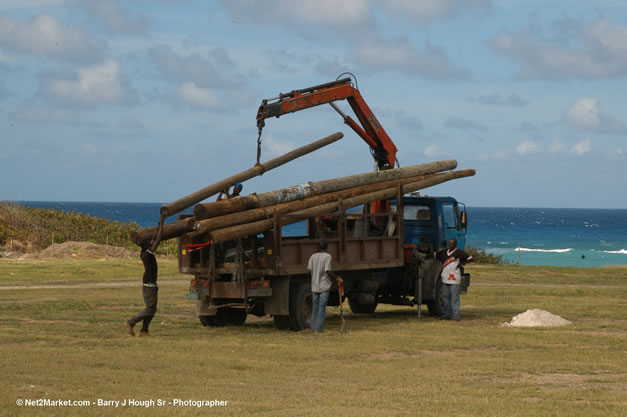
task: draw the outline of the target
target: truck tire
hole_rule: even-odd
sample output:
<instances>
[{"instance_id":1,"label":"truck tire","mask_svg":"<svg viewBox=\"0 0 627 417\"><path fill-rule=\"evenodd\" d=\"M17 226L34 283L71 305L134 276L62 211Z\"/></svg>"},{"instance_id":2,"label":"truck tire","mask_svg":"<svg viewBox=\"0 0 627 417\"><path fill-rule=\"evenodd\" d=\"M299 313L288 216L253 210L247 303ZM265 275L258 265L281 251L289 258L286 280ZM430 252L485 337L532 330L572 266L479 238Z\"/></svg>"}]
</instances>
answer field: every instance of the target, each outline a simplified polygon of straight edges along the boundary
<instances>
[{"instance_id":1,"label":"truck tire","mask_svg":"<svg viewBox=\"0 0 627 417\"><path fill-rule=\"evenodd\" d=\"M247 311L243 309L226 307L224 308L219 308L214 316L199 316L200 321L203 326L219 327L226 326L240 326L245 323L247 316Z\"/></svg>"},{"instance_id":2,"label":"truck tire","mask_svg":"<svg viewBox=\"0 0 627 417\"><path fill-rule=\"evenodd\" d=\"M201 315L203 316L198 316L200 321L202 325L206 327L209 326L214 326L213 321L213 317L215 316L209 316Z\"/></svg>"},{"instance_id":3,"label":"truck tire","mask_svg":"<svg viewBox=\"0 0 627 417\"><path fill-rule=\"evenodd\" d=\"M437 277L435 284L435 299L426 302L428 309L430 315L436 317L442 317L444 314L443 291L443 284L441 278Z\"/></svg>"},{"instance_id":4,"label":"truck tire","mask_svg":"<svg viewBox=\"0 0 627 417\"><path fill-rule=\"evenodd\" d=\"M220 318L225 324L223 325L241 326L245 323L247 316L247 310L240 308L228 308L224 308L218 309L218 313L216 316Z\"/></svg>"},{"instance_id":5,"label":"truck tire","mask_svg":"<svg viewBox=\"0 0 627 417\"><path fill-rule=\"evenodd\" d=\"M312 307L312 297L311 286L309 283L301 282L295 282L290 286L289 309L289 328L294 331L297 331L309 328L310 324Z\"/></svg>"},{"instance_id":6,"label":"truck tire","mask_svg":"<svg viewBox=\"0 0 627 417\"><path fill-rule=\"evenodd\" d=\"M290 325L289 316L287 315L277 315L273 316L275 328L279 329L280 330L286 330L290 329Z\"/></svg>"},{"instance_id":7,"label":"truck tire","mask_svg":"<svg viewBox=\"0 0 627 417\"><path fill-rule=\"evenodd\" d=\"M364 302L360 300L359 293L357 293L356 296L350 297L348 298L349 306L352 312L356 314L369 314L374 313L378 304L376 297L374 297L374 301Z\"/></svg>"}]
</instances>

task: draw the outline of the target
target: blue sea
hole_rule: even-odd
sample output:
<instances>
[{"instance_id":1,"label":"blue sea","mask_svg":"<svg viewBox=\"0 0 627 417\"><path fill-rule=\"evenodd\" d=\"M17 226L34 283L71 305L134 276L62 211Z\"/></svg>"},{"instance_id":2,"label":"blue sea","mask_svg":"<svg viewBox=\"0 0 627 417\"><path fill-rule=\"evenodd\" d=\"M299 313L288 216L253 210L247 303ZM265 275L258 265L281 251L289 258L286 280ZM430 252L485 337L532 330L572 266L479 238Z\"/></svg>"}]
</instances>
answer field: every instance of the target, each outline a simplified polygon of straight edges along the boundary
<instances>
[{"instance_id":1,"label":"blue sea","mask_svg":"<svg viewBox=\"0 0 627 417\"><path fill-rule=\"evenodd\" d=\"M485 249L488 253L504 256L510 263L526 265L580 266L627 265L627 209L567 209L545 208L503 208L467 207L469 225L467 239L467 245ZM159 220L161 203L114 203L92 202L17 202L21 204L41 208L56 208L67 211L72 211L124 222L135 222L144 227L156 225Z\"/></svg>"}]
</instances>

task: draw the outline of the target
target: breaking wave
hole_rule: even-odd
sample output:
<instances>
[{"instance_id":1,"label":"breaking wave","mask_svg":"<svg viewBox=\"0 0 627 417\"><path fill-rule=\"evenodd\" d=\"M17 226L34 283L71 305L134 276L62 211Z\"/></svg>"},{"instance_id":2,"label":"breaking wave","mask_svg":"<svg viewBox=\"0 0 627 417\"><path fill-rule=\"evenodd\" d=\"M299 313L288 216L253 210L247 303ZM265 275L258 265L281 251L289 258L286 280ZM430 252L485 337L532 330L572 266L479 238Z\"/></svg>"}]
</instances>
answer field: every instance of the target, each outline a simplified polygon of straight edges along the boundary
<instances>
[{"instance_id":1,"label":"breaking wave","mask_svg":"<svg viewBox=\"0 0 627 417\"><path fill-rule=\"evenodd\" d=\"M517 248L514 250L522 252L535 252L556 253L564 253L569 252L573 250L572 248L560 249L541 249L521 248Z\"/></svg>"},{"instance_id":2,"label":"breaking wave","mask_svg":"<svg viewBox=\"0 0 627 417\"><path fill-rule=\"evenodd\" d=\"M622 250L612 251L603 251L603 252L611 254L627 254L627 250L625 249L620 249Z\"/></svg>"}]
</instances>

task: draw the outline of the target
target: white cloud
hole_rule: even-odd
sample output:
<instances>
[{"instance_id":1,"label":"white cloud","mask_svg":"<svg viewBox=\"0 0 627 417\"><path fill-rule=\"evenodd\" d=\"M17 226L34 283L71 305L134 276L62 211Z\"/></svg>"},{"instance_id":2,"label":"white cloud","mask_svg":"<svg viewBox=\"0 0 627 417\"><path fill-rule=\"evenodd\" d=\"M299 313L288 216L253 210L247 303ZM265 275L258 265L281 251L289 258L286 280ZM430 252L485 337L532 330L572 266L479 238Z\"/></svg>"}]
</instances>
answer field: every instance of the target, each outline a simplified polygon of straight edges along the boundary
<instances>
[{"instance_id":1,"label":"white cloud","mask_svg":"<svg viewBox=\"0 0 627 417\"><path fill-rule=\"evenodd\" d=\"M400 110L395 113L394 117L397 123L401 126L410 130L414 131L418 131L423 129L424 127L422 123L418 117L411 115L407 115L404 111Z\"/></svg>"},{"instance_id":2,"label":"white cloud","mask_svg":"<svg viewBox=\"0 0 627 417\"><path fill-rule=\"evenodd\" d=\"M18 109L10 115L12 119L21 122L37 124L54 123L73 123L79 121L79 115L77 112L65 109L55 108L50 108L35 106L26 106Z\"/></svg>"},{"instance_id":3,"label":"white cloud","mask_svg":"<svg viewBox=\"0 0 627 417\"><path fill-rule=\"evenodd\" d=\"M78 7L82 8L90 15L98 19L108 28L116 32L133 33L142 33L146 32L148 25L148 19L144 16L133 16L126 10L121 7L118 1L114 0L74 0L69 4L73 7Z\"/></svg>"},{"instance_id":4,"label":"white cloud","mask_svg":"<svg viewBox=\"0 0 627 417\"><path fill-rule=\"evenodd\" d=\"M540 130L536 125L532 123L527 121L523 121L517 126L516 130L524 132L539 132Z\"/></svg>"},{"instance_id":5,"label":"white cloud","mask_svg":"<svg viewBox=\"0 0 627 417\"><path fill-rule=\"evenodd\" d=\"M574 103L567 113L567 121L577 127L591 129L596 129L600 127L601 122L599 101L595 98L587 97L582 97Z\"/></svg>"},{"instance_id":6,"label":"white cloud","mask_svg":"<svg viewBox=\"0 0 627 417\"><path fill-rule=\"evenodd\" d=\"M549 145L548 151L553 153L556 152L563 152L566 150L566 146L560 141L558 139L554 139L550 146Z\"/></svg>"},{"instance_id":7,"label":"white cloud","mask_svg":"<svg viewBox=\"0 0 627 417\"><path fill-rule=\"evenodd\" d=\"M262 141L263 151L264 158L269 158L279 156L283 154L287 153L297 148L297 145L293 142L289 141L283 142L277 140L270 136L267 136Z\"/></svg>"},{"instance_id":8,"label":"white cloud","mask_svg":"<svg viewBox=\"0 0 627 417\"><path fill-rule=\"evenodd\" d=\"M524 140L516 147L516 151L519 155L523 155L540 151L540 146L537 142L530 140Z\"/></svg>"},{"instance_id":9,"label":"white cloud","mask_svg":"<svg viewBox=\"0 0 627 417\"><path fill-rule=\"evenodd\" d=\"M524 100L517 95L513 93L507 96L504 96L499 93L495 93L493 94L485 95L470 99L471 102L476 102L482 104L504 106L523 106L527 104L527 101Z\"/></svg>"},{"instance_id":10,"label":"white cloud","mask_svg":"<svg viewBox=\"0 0 627 417\"><path fill-rule=\"evenodd\" d=\"M381 10L396 19L410 20L413 24L417 21L427 23L436 18L446 16L455 16L466 10L478 10L483 12L492 10L492 2L488 0L388 0L381 2L374 2L370 0L346 0L339 2L332 0L221 0L222 4L237 22L260 24L275 24L299 26L314 25L324 25L336 28L361 25L366 31L372 31L373 6L381 6Z\"/></svg>"},{"instance_id":11,"label":"white cloud","mask_svg":"<svg viewBox=\"0 0 627 417\"><path fill-rule=\"evenodd\" d=\"M468 72L453 63L443 48L426 42L423 47L414 45L406 36L393 39L383 39L382 31L373 12L375 3L369 0L349 0L338 2L334 0L222 0L221 3L237 23L279 26L308 40L330 38L329 48L336 47L340 48L347 44L350 52L344 53L348 60L353 60L345 65L337 59L328 58L318 59L319 65L311 65L312 59L310 53L306 68L312 68L326 74L330 67L336 69L332 74L337 74L337 68L361 68L362 73L368 70L375 72L393 71L433 79L448 79L469 78ZM412 13L435 17L440 14L455 14L457 9L465 8L469 2L474 7L479 4L490 4L488 0L428 0L430 4L423 14L419 9L425 6L415 6L409 1L398 1L393 5L388 6L386 2L381 2L384 10L394 17L400 15L404 17ZM295 62L291 60L282 60L280 70L288 73ZM443 9L436 4L441 1L447 3ZM414 17L410 23L416 23Z\"/></svg>"},{"instance_id":12,"label":"white cloud","mask_svg":"<svg viewBox=\"0 0 627 417\"><path fill-rule=\"evenodd\" d=\"M470 130L482 132L487 131L485 127L473 121L465 119L460 117L454 116L449 116L446 120L444 124L445 127L463 130Z\"/></svg>"},{"instance_id":13,"label":"white cloud","mask_svg":"<svg viewBox=\"0 0 627 417\"><path fill-rule=\"evenodd\" d=\"M490 45L521 65L520 77L532 79L558 79L577 78L592 79L625 76L627 72L627 26L612 23L605 19L598 19L590 24L584 24L568 19L553 22L553 36L547 37L529 30L514 32L503 31L489 40Z\"/></svg>"},{"instance_id":14,"label":"white cloud","mask_svg":"<svg viewBox=\"0 0 627 417\"><path fill-rule=\"evenodd\" d=\"M106 47L106 42L93 40L88 33L65 24L53 16L45 14L35 17L26 23L13 20L5 15L0 15L0 47L14 53L21 53L80 63L91 63L103 60Z\"/></svg>"},{"instance_id":15,"label":"white cloud","mask_svg":"<svg viewBox=\"0 0 627 417\"><path fill-rule=\"evenodd\" d=\"M609 158L614 159L621 159L625 157L625 151L621 148L616 148L616 149L612 151L606 152L606 156Z\"/></svg>"},{"instance_id":16,"label":"white cloud","mask_svg":"<svg viewBox=\"0 0 627 417\"><path fill-rule=\"evenodd\" d=\"M428 157L441 157L447 155L447 153L438 149L436 145L432 144L427 147L424 151L424 155Z\"/></svg>"},{"instance_id":17,"label":"white cloud","mask_svg":"<svg viewBox=\"0 0 627 417\"><path fill-rule=\"evenodd\" d=\"M572 147L572 152L573 152L579 155L583 155L586 153L590 152L591 148L591 142L589 138L587 138L579 142Z\"/></svg>"},{"instance_id":18,"label":"white cloud","mask_svg":"<svg viewBox=\"0 0 627 417\"><path fill-rule=\"evenodd\" d=\"M423 0L419 1L413 0L387 0L382 3L384 9L394 16L400 16L406 19L417 20L425 22L429 22L435 18L443 16L453 16L458 14L465 9L476 9L484 11L490 10L492 6L490 0Z\"/></svg>"},{"instance_id":19,"label":"white cloud","mask_svg":"<svg viewBox=\"0 0 627 417\"><path fill-rule=\"evenodd\" d=\"M506 149L498 149L492 152L482 152L478 154L476 158L480 161L497 160L501 160L505 159L511 155L513 151Z\"/></svg>"},{"instance_id":20,"label":"white cloud","mask_svg":"<svg viewBox=\"0 0 627 417\"><path fill-rule=\"evenodd\" d=\"M490 159L490 154L487 152L483 152L477 155L477 160L482 161L486 161Z\"/></svg>"},{"instance_id":21,"label":"white cloud","mask_svg":"<svg viewBox=\"0 0 627 417\"><path fill-rule=\"evenodd\" d=\"M97 154L101 151L97 145L89 143L84 143L86 144L82 144L81 147L86 153L91 154Z\"/></svg>"},{"instance_id":22,"label":"white cloud","mask_svg":"<svg viewBox=\"0 0 627 417\"><path fill-rule=\"evenodd\" d=\"M346 0L339 2L332 0L319 0L315 1L305 0L221 0L222 4L237 21L242 22L259 24L304 25L322 25L339 26L360 24L370 19L370 5L368 0Z\"/></svg>"},{"instance_id":23,"label":"white cloud","mask_svg":"<svg viewBox=\"0 0 627 417\"><path fill-rule=\"evenodd\" d=\"M2 7L5 9L25 9L32 8L51 7L64 4L66 0L31 0L27 1L21 0L2 0Z\"/></svg>"},{"instance_id":24,"label":"white cloud","mask_svg":"<svg viewBox=\"0 0 627 417\"><path fill-rule=\"evenodd\" d=\"M127 78L117 61L108 59L103 64L80 68L72 77L60 77L46 76L42 81L42 93L47 100L61 104L81 106L95 106L107 104L134 104L138 100L135 92L130 86Z\"/></svg>"},{"instance_id":25,"label":"white cloud","mask_svg":"<svg viewBox=\"0 0 627 417\"><path fill-rule=\"evenodd\" d=\"M357 45L355 51L355 60L358 65L363 66L375 71L397 71L402 73L418 75L430 79L445 79L468 78L468 72L454 65L447 55L443 48L428 43L420 50L407 38L398 38L390 41L383 41L375 39L364 41Z\"/></svg>"},{"instance_id":26,"label":"white cloud","mask_svg":"<svg viewBox=\"0 0 627 417\"><path fill-rule=\"evenodd\" d=\"M191 106L189 107L204 108L206 109L211 108L215 108L219 103L219 99L210 89L197 86L195 83L187 81L181 84L176 92L176 96L179 102Z\"/></svg>"},{"instance_id":27,"label":"white cloud","mask_svg":"<svg viewBox=\"0 0 627 417\"><path fill-rule=\"evenodd\" d=\"M133 130L145 129L145 124L139 119L136 117L131 116L127 116L123 118L122 118L118 124L117 127L124 129Z\"/></svg>"},{"instance_id":28,"label":"white cloud","mask_svg":"<svg viewBox=\"0 0 627 417\"><path fill-rule=\"evenodd\" d=\"M243 77L237 73L230 71L224 73L218 72L213 62L199 53L194 53L186 55L182 55L172 50L171 46L163 45L158 45L149 49L149 56L155 64L162 75L167 78L180 82L184 82L189 81L200 87L207 88L225 88L241 86L245 84ZM216 55L213 50L211 58L225 60L225 64L232 62L225 51Z\"/></svg>"},{"instance_id":29,"label":"white cloud","mask_svg":"<svg viewBox=\"0 0 627 417\"><path fill-rule=\"evenodd\" d=\"M621 24L613 25L607 19L598 19L594 24L590 25L584 26L585 37L599 42L605 51L610 52L615 57L627 58L627 26Z\"/></svg>"},{"instance_id":30,"label":"white cloud","mask_svg":"<svg viewBox=\"0 0 627 417\"><path fill-rule=\"evenodd\" d=\"M598 98L588 97L582 97L575 102L567 112L565 117L567 122L574 127L579 129L597 131L608 133L623 133L625 129L624 125L620 122L602 113Z\"/></svg>"},{"instance_id":31,"label":"white cloud","mask_svg":"<svg viewBox=\"0 0 627 417\"><path fill-rule=\"evenodd\" d=\"M0 100L13 94L6 89L6 88L5 84L3 80L0 80Z\"/></svg>"}]
</instances>

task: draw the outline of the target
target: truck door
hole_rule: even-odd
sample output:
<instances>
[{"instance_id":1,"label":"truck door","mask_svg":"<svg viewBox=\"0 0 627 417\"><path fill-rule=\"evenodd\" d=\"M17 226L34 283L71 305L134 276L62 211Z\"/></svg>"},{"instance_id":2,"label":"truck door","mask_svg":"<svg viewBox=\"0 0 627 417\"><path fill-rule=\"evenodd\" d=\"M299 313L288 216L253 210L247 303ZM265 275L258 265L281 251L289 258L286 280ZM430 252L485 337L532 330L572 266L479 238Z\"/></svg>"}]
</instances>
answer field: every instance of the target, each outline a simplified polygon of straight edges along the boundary
<instances>
[{"instance_id":1,"label":"truck door","mask_svg":"<svg viewBox=\"0 0 627 417\"><path fill-rule=\"evenodd\" d=\"M447 202L441 202L442 227L444 246L440 241L441 248L446 247L448 240L452 238L456 238L458 247L463 250L465 249L465 245L466 229L461 224L461 220L459 208L457 202Z\"/></svg>"}]
</instances>

